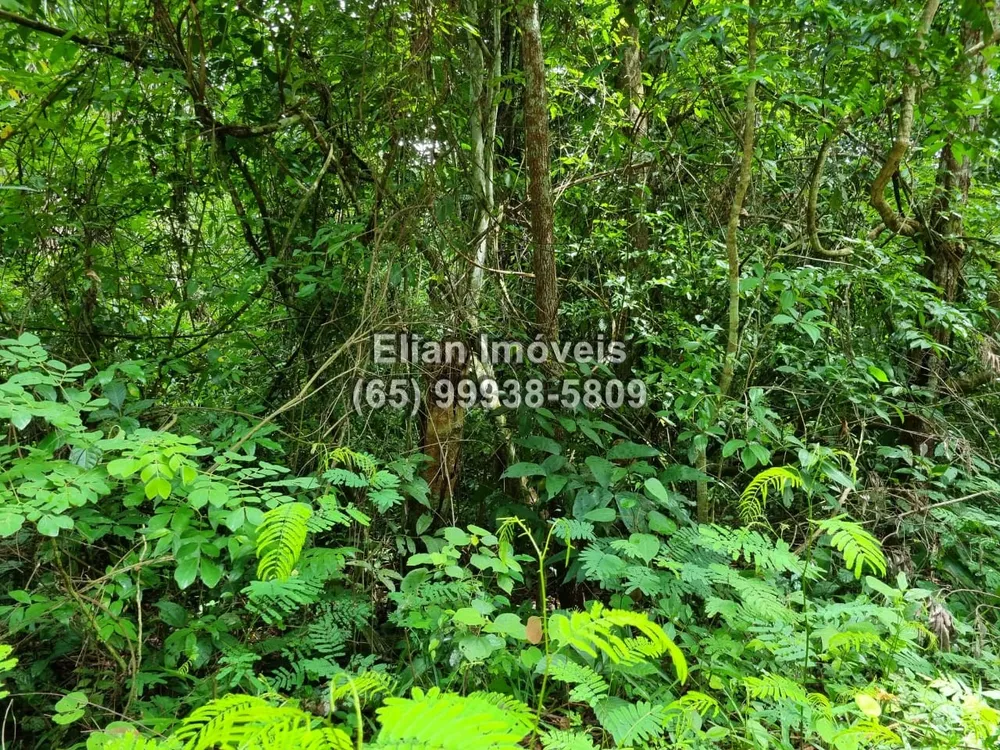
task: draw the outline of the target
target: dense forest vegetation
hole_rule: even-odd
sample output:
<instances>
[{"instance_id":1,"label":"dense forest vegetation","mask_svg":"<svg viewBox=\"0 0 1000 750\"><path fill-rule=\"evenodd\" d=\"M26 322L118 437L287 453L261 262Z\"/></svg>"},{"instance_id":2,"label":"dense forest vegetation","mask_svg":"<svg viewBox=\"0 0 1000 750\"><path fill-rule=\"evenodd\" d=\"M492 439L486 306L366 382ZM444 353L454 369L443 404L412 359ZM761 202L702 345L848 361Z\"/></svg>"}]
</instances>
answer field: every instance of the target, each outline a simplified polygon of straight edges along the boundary
<instances>
[{"instance_id":1,"label":"dense forest vegetation","mask_svg":"<svg viewBox=\"0 0 1000 750\"><path fill-rule=\"evenodd\" d=\"M1000 745L1000 124L997 111L1000 8L994 0L335 0L0 0L0 748L16 750L452 750L996 748Z\"/></svg>"}]
</instances>

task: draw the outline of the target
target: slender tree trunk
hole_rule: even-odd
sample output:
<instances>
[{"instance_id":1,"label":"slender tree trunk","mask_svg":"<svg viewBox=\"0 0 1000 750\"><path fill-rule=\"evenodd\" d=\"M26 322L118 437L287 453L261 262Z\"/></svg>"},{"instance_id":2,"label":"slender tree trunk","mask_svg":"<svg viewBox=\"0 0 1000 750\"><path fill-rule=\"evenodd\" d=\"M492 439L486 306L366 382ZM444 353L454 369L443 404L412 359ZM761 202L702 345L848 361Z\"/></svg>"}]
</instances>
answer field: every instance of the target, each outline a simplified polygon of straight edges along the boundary
<instances>
[{"instance_id":1,"label":"slender tree trunk","mask_svg":"<svg viewBox=\"0 0 1000 750\"><path fill-rule=\"evenodd\" d=\"M736 189L729 212L726 235L728 270L729 304L726 353L720 384L720 392L723 397L728 395L733 377L738 346L739 326L739 254L737 238L744 201L750 184L754 145L756 118L756 78L752 78L747 86L742 138L742 153ZM748 48L747 57L748 74L753 77L756 67L757 12L760 0L749 0Z\"/></svg>"},{"instance_id":2,"label":"slender tree trunk","mask_svg":"<svg viewBox=\"0 0 1000 750\"><path fill-rule=\"evenodd\" d=\"M523 65L526 81L524 96L525 148L529 184L528 191L531 219L531 232L534 245L533 266L535 278L536 329L546 340L558 339L558 315L559 295L554 248L554 217L550 170L548 114L544 58L537 0L520 0L518 7L521 28Z\"/></svg>"},{"instance_id":3,"label":"slender tree trunk","mask_svg":"<svg viewBox=\"0 0 1000 750\"><path fill-rule=\"evenodd\" d=\"M621 84L627 107L628 135L631 146L630 162L634 163L643 156L639 153L647 134L647 118L643 110L645 97L642 75L642 61L639 27L633 21L626 29L622 45L622 59ZM643 167L635 172L630 208L632 216L629 228L629 238L631 246L627 250L629 255L635 254L637 272L646 269L647 253L649 246L649 228L645 219L646 201L646 185L649 175L649 167ZM626 299L613 324L612 337L621 340L625 339L630 320L630 306ZM633 6L630 10L633 18L636 10Z\"/></svg>"},{"instance_id":4,"label":"slender tree trunk","mask_svg":"<svg viewBox=\"0 0 1000 750\"><path fill-rule=\"evenodd\" d=\"M956 157L954 147L954 137L949 135L940 153L935 195L931 202L928 220L930 225L924 233L924 251L927 259L923 274L938 287L943 301L950 304L959 298L962 272L966 251L963 212L968 200L972 174L972 161L968 154ZM948 377L947 355L939 356L931 354L923 375L932 389L938 389ZM963 61L963 71L980 77L985 73L985 59L979 54ZM982 33L963 23L961 36L963 48L973 47L981 41ZM951 344L951 331L945 326L938 326L934 332L935 339L946 352ZM980 129L979 117L971 116L967 122L967 133L974 134Z\"/></svg>"},{"instance_id":5,"label":"slender tree trunk","mask_svg":"<svg viewBox=\"0 0 1000 750\"><path fill-rule=\"evenodd\" d=\"M727 340L724 363L719 385L720 398L728 397L732 384L738 347L739 327L739 253L737 238L744 201L750 184L754 145L756 118L756 80L753 76L756 68L757 37L759 0L748 0L748 31L747 68L751 79L747 85L742 137L742 147L736 189L729 209L726 236L728 271L728 309ZM714 513L708 493L707 482L699 479L696 488L697 514L700 522L710 521ZM707 440L705 445L699 448L696 457L696 468L705 473L707 469Z\"/></svg>"},{"instance_id":6,"label":"slender tree trunk","mask_svg":"<svg viewBox=\"0 0 1000 750\"><path fill-rule=\"evenodd\" d=\"M478 35L468 30L466 60L469 79L469 136L471 147L470 176L475 203L471 233L472 261L452 301L454 320L467 325L474 339L480 330L480 304L484 282L484 268L496 240L494 185L494 158L497 116L497 92L501 63L499 6L490 9L487 28ZM423 425L422 451L432 459L424 469L424 477L430 486L432 503L440 519L447 523L455 522L455 492L458 485L466 409L457 400L450 406L439 405L432 390L439 380L450 380L454 387L464 377L494 378L492 364L473 359L459 367L445 365L428 374L428 386L424 401L426 409ZM479 28L481 19L478 0L464 0L463 9L471 26ZM486 39L491 41L489 55L483 54Z\"/></svg>"}]
</instances>

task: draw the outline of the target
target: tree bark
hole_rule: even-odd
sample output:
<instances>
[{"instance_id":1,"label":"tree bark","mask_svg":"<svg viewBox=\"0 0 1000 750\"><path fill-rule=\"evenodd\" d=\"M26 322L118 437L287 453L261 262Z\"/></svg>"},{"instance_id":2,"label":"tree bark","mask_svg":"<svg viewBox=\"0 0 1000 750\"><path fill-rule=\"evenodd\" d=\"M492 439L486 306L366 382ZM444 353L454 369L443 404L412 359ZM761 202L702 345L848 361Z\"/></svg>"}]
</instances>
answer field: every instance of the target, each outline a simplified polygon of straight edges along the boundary
<instances>
[{"instance_id":1,"label":"tree bark","mask_svg":"<svg viewBox=\"0 0 1000 750\"><path fill-rule=\"evenodd\" d=\"M747 86L743 127L741 159L736 190L730 208L727 225L726 240L728 271L729 301L726 354L720 384L720 392L723 397L728 394L732 382L738 345L739 327L739 255L737 238L744 201L750 184L754 145L756 118L756 78L752 77ZM754 76L756 68L757 26L756 14L759 6L759 0L749 0L747 64L748 75Z\"/></svg>"},{"instance_id":2,"label":"tree bark","mask_svg":"<svg viewBox=\"0 0 1000 750\"><path fill-rule=\"evenodd\" d=\"M903 86L902 101L895 140L885 161L872 184L870 191L870 203L878 213L885 227L898 234L913 236L920 230L920 223L911 217L905 217L895 211L888 203L885 197L885 188L898 170L902 160L908 150L913 123L916 94L919 84L920 70L916 62L909 62L906 67L907 79ZM939 0L926 0L915 37L922 48L924 38L929 30L939 6Z\"/></svg>"},{"instance_id":3,"label":"tree bark","mask_svg":"<svg viewBox=\"0 0 1000 750\"><path fill-rule=\"evenodd\" d=\"M727 342L724 363L719 385L720 398L725 398L729 393L734 375L739 333L739 256L737 238L744 201L750 184L753 157L756 119L756 61L759 0L748 1L747 71L751 78L747 86L742 135L741 155L736 188L729 211L726 234L729 291L728 302ZM698 480L696 487L697 514L699 522L709 522L714 513L705 480ZM707 470L707 445L698 449L696 459L696 468L703 473Z\"/></svg>"},{"instance_id":4,"label":"tree bark","mask_svg":"<svg viewBox=\"0 0 1000 750\"><path fill-rule=\"evenodd\" d=\"M518 7L522 39L522 58L526 81L524 95L525 151L527 165L531 231L534 246L533 257L535 280L536 331L548 340L558 340L558 316L559 296L554 247L554 216L550 168L548 113L544 58L537 0L520 0Z\"/></svg>"}]
</instances>

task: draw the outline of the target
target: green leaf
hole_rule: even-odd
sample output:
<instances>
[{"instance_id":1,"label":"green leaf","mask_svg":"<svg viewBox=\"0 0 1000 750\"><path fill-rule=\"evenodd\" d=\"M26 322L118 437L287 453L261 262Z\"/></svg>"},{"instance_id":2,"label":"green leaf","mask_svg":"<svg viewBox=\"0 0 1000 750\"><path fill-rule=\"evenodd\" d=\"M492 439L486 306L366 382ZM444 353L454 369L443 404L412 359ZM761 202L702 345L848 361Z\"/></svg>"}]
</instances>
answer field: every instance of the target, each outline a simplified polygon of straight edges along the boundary
<instances>
[{"instance_id":1,"label":"green leaf","mask_svg":"<svg viewBox=\"0 0 1000 750\"><path fill-rule=\"evenodd\" d=\"M555 455L562 453L562 447L558 442L551 438L543 436L531 436L517 441L522 445L529 448L549 453Z\"/></svg>"},{"instance_id":2,"label":"green leaf","mask_svg":"<svg viewBox=\"0 0 1000 750\"><path fill-rule=\"evenodd\" d=\"M470 661L484 661L495 651L498 646L502 645L502 640L499 644L493 639L500 640L495 636L484 636L468 635L461 638L458 643L459 649L465 658Z\"/></svg>"},{"instance_id":3,"label":"green leaf","mask_svg":"<svg viewBox=\"0 0 1000 750\"><path fill-rule=\"evenodd\" d=\"M650 511L647 516L649 526L650 530L665 536L673 534L678 528L676 523L658 511Z\"/></svg>"},{"instance_id":4,"label":"green leaf","mask_svg":"<svg viewBox=\"0 0 1000 750\"><path fill-rule=\"evenodd\" d=\"M615 509L608 507L603 508L598 508L590 511L585 514L584 519L592 522L607 523L615 521L617 515Z\"/></svg>"},{"instance_id":5,"label":"green leaf","mask_svg":"<svg viewBox=\"0 0 1000 750\"><path fill-rule=\"evenodd\" d=\"M644 562L649 563L658 554L660 547L660 541L654 536L650 534L634 533L629 536L629 541L636 553Z\"/></svg>"},{"instance_id":6,"label":"green leaf","mask_svg":"<svg viewBox=\"0 0 1000 750\"><path fill-rule=\"evenodd\" d=\"M202 557L200 561L199 571L201 579L208 588L214 588L220 581L224 573L223 567L218 563L210 558Z\"/></svg>"},{"instance_id":7,"label":"green leaf","mask_svg":"<svg viewBox=\"0 0 1000 750\"><path fill-rule=\"evenodd\" d=\"M486 621L482 614L477 610L471 607L465 607L457 610L453 616L454 622L468 626L480 626L484 625Z\"/></svg>"},{"instance_id":8,"label":"green leaf","mask_svg":"<svg viewBox=\"0 0 1000 750\"><path fill-rule=\"evenodd\" d=\"M585 463L590 469L599 485L605 488L609 487L611 483L613 473L616 467L609 461L603 458L596 456L589 456L585 459Z\"/></svg>"},{"instance_id":9,"label":"green leaf","mask_svg":"<svg viewBox=\"0 0 1000 750\"><path fill-rule=\"evenodd\" d=\"M874 365L868 365L867 370L868 374L872 376L876 381L883 383L888 383L889 381L887 374L880 368Z\"/></svg>"},{"instance_id":10,"label":"green leaf","mask_svg":"<svg viewBox=\"0 0 1000 750\"><path fill-rule=\"evenodd\" d=\"M79 691L74 691L61 698L55 705L55 710L61 713L70 711L74 711L88 704L89 700L86 693Z\"/></svg>"},{"instance_id":11,"label":"green leaf","mask_svg":"<svg viewBox=\"0 0 1000 750\"><path fill-rule=\"evenodd\" d=\"M109 475L121 478L125 478L135 473L139 467L139 462L132 458L119 458L108 463L107 467L107 471Z\"/></svg>"},{"instance_id":12,"label":"green leaf","mask_svg":"<svg viewBox=\"0 0 1000 750\"><path fill-rule=\"evenodd\" d=\"M483 629L487 631L512 637L518 640L526 640L526 627L515 613L506 612L499 615Z\"/></svg>"},{"instance_id":13,"label":"green leaf","mask_svg":"<svg viewBox=\"0 0 1000 750\"><path fill-rule=\"evenodd\" d=\"M45 514L37 521L37 529L40 534L51 537L57 537L61 529L72 529L74 525L72 518L66 516Z\"/></svg>"},{"instance_id":14,"label":"green leaf","mask_svg":"<svg viewBox=\"0 0 1000 750\"><path fill-rule=\"evenodd\" d=\"M120 411L127 395L126 385L119 381L112 381L103 386L102 394L115 409Z\"/></svg>"},{"instance_id":15,"label":"green leaf","mask_svg":"<svg viewBox=\"0 0 1000 750\"><path fill-rule=\"evenodd\" d=\"M163 499L169 498L172 489L170 481L162 477L157 476L145 484L145 494L147 499L152 499L157 496Z\"/></svg>"},{"instance_id":16,"label":"green leaf","mask_svg":"<svg viewBox=\"0 0 1000 750\"><path fill-rule=\"evenodd\" d=\"M200 559L200 555L194 554L178 561L177 565L174 572L174 578L180 588L185 589L194 583L197 576Z\"/></svg>"},{"instance_id":17,"label":"green leaf","mask_svg":"<svg viewBox=\"0 0 1000 750\"><path fill-rule=\"evenodd\" d=\"M102 451L96 447L90 447L88 448L73 448L70 452L69 459L71 463L87 470L92 469L98 464L102 456Z\"/></svg>"},{"instance_id":18,"label":"green leaf","mask_svg":"<svg viewBox=\"0 0 1000 750\"><path fill-rule=\"evenodd\" d=\"M89 701L87 694L79 691L76 691L66 695L57 702L55 706L56 714L51 717L53 722L60 725L67 725L76 721L84 715L86 707Z\"/></svg>"},{"instance_id":19,"label":"green leaf","mask_svg":"<svg viewBox=\"0 0 1000 750\"><path fill-rule=\"evenodd\" d=\"M722 452L723 457L730 457L738 450L746 445L746 441L739 439L734 439L727 441L723 447Z\"/></svg>"},{"instance_id":20,"label":"green leaf","mask_svg":"<svg viewBox=\"0 0 1000 750\"><path fill-rule=\"evenodd\" d=\"M664 505L669 505L669 493L660 480L654 477L645 480L644 485L646 493L649 497Z\"/></svg>"},{"instance_id":21,"label":"green leaf","mask_svg":"<svg viewBox=\"0 0 1000 750\"><path fill-rule=\"evenodd\" d=\"M442 530L443 535L450 545L457 547L464 547L471 544L471 537L464 531L457 527L447 527Z\"/></svg>"},{"instance_id":22,"label":"green leaf","mask_svg":"<svg viewBox=\"0 0 1000 750\"><path fill-rule=\"evenodd\" d=\"M0 537L4 537L12 535L18 531L22 526L25 520L25 516L10 509L6 508L0 508Z\"/></svg>"},{"instance_id":23,"label":"green leaf","mask_svg":"<svg viewBox=\"0 0 1000 750\"><path fill-rule=\"evenodd\" d=\"M626 441L615 444L608 452L607 458L612 460L645 458L659 456L660 452L651 446L638 444L633 442Z\"/></svg>"},{"instance_id":24,"label":"green leaf","mask_svg":"<svg viewBox=\"0 0 1000 750\"><path fill-rule=\"evenodd\" d=\"M547 499L552 499L565 487L569 480L565 475L558 474L548 476L545 480L545 487L547 495Z\"/></svg>"},{"instance_id":25,"label":"green leaf","mask_svg":"<svg viewBox=\"0 0 1000 750\"><path fill-rule=\"evenodd\" d=\"M881 706L878 700L867 694L860 693L855 696L855 701L862 713L871 718L877 718L881 716L882 710Z\"/></svg>"},{"instance_id":26,"label":"green leaf","mask_svg":"<svg viewBox=\"0 0 1000 750\"><path fill-rule=\"evenodd\" d=\"M545 471L541 466L535 463L527 462L519 462L507 468L503 473L501 478L519 478L533 476L545 476Z\"/></svg>"}]
</instances>

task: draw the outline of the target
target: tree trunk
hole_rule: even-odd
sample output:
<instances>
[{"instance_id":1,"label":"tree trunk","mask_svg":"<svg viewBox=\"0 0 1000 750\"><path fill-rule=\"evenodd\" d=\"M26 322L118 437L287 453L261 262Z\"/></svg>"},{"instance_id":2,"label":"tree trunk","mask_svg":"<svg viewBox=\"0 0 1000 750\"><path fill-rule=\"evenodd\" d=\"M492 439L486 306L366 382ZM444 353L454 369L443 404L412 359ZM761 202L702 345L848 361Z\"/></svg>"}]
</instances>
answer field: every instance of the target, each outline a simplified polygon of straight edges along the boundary
<instances>
[{"instance_id":1,"label":"tree trunk","mask_svg":"<svg viewBox=\"0 0 1000 750\"><path fill-rule=\"evenodd\" d=\"M546 340L556 340L558 336L558 316L559 294L554 249L554 217L550 170L548 111L543 50L537 0L520 0L518 8L521 28L523 65L526 81L524 96L525 148L529 184L528 188L531 222L531 233L534 245L533 268L535 280L536 329Z\"/></svg>"},{"instance_id":2,"label":"tree trunk","mask_svg":"<svg viewBox=\"0 0 1000 750\"><path fill-rule=\"evenodd\" d=\"M725 398L729 393L734 375L739 333L739 259L737 236L745 197L749 188L753 156L756 119L756 78L752 77L747 86L743 126L741 155L736 188L729 211L726 235L729 298L728 307L727 341L722 373L719 386L720 398ZM747 67L749 75L753 76L756 65L757 31L757 13L760 0L748 0L748 28ZM714 515L706 480L698 480L696 488L697 514L699 522L709 522ZM707 471L707 440L706 445L697 449L696 468L703 473Z\"/></svg>"}]
</instances>

